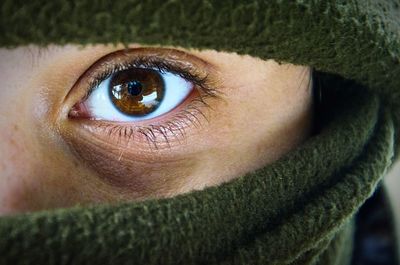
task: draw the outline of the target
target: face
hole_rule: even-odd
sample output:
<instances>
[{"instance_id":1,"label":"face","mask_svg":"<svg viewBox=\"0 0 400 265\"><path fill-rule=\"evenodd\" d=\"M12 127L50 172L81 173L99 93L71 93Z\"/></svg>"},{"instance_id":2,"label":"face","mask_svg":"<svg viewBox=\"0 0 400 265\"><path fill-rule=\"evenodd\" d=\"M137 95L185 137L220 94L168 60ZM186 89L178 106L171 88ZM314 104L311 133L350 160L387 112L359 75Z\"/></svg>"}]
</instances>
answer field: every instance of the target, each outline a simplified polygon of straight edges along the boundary
<instances>
[{"instance_id":1,"label":"face","mask_svg":"<svg viewBox=\"0 0 400 265\"><path fill-rule=\"evenodd\" d=\"M207 50L196 50L173 47L153 47L134 45L128 47L96 45L83 47L71 46L39 48L32 46L0 51L0 142L0 213L5 214L97 203L110 203L169 197L229 181L274 161L303 142L312 131L312 92L309 67L278 63L272 60L263 60L245 55Z\"/></svg>"}]
</instances>

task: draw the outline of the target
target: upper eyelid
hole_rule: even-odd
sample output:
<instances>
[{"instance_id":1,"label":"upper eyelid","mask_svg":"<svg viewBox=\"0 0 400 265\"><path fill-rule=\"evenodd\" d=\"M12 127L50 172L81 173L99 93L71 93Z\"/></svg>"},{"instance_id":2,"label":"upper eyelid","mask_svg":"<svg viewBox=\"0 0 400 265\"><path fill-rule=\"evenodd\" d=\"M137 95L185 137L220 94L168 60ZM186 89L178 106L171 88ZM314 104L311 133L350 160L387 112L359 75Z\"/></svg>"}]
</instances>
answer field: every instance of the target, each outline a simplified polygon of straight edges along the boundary
<instances>
[{"instance_id":1,"label":"upper eyelid","mask_svg":"<svg viewBox=\"0 0 400 265\"><path fill-rule=\"evenodd\" d=\"M187 63L199 72L196 76L200 79L204 79L209 77L208 73L216 73L214 77L218 76L219 71L217 66L208 62L201 58L184 51L170 48L148 47L141 47L139 48L131 48L114 51L101 57L85 70L85 72L80 76L66 96L66 100L72 92L78 87L84 86L87 87L84 97L88 95L96 86L100 82L105 80L109 74L110 69L125 65L126 68L130 63L141 58L147 58L145 59L153 58L153 59L178 62L182 64ZM209 82L213 87L207 92L212 92L216 96L223 93L217 90L219 81L217 78L213 78ZM197 66L193 67L194 63Z\"/></svg>"},{"instance_id":2,"label":"upper eyelid","mask_svg":"<svg viewBox=\"0 0 400 265\"><path fill-rule=\"evenodd\" d=\"M155 57L137 57L130 61L125 62L118 65L115 65L111 67L106 71L99 75L93 76L89 82L89 87L95 87L99 85L99 83L110 77L113 73L135 67L151 68L155 68L157 70L161 72L171 72L178 75L191 81L196 81L200 83L208 77L206 75L202 77L195 74L190 74L193 72L192 69L181 67L174 68L174 66L170 64L163 62L159 58Z\"/></svg>"},{"instance_id":3,"label":"upper eyelid","mask_svg":"<svg viewBox=\"0 0 400 265\"><path fill-rule=\"evenodd\" d=\"M117 58L122 61L121 64L127 63L132 60L131 56L135 56L137 61L144 58L149 59L158 59L162 58L165 60L173 60L181 62L187 58L193 61L197 61L198 64L201 64L201 68L205 69L209 71L215 71L217 67L199 57L183 51L169 48L162 48L144 47L139 48L133 48L120 50L112 52L104 56L99 59L89 67L87 71L89 71L93 68L100 68L101 65L114 64L113 61Z\"/></svg>"}]
</instances>

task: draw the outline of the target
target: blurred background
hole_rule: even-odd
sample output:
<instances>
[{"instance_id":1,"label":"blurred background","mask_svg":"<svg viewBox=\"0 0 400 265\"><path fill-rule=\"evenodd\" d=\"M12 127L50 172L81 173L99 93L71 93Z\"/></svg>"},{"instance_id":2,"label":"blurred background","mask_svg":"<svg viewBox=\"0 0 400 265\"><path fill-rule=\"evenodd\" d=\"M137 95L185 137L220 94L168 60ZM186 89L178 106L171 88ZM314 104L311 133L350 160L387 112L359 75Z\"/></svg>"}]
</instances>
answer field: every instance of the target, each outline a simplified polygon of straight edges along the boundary
<instances>
[{"instance_id":1,"label":"blurred background","mask_svg":"<svg viewBox=\"0 0 400 265\"><path fill-rule=\"evenodd\" d=\"M392 207L393 207L397 225L397 238L400 239L400 161L397 161L397 162L386 177L385 178L385 184L386 184L389 195L391 198ZM399 253L400 251L400 243L399 245Z\"/></svg>"}]
</instances>

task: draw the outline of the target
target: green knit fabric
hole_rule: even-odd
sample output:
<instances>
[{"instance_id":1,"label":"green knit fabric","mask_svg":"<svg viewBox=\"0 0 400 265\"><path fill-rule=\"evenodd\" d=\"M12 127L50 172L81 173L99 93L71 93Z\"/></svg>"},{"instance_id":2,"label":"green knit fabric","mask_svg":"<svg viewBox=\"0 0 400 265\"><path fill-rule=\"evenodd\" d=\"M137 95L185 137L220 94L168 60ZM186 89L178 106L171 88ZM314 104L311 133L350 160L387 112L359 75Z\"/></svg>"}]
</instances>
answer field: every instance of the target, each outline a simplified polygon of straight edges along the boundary
<instances>
[{"instance_id":1,"label":"green knit fabric","mask_svg":"<svg viewBox=\"0 0 400 265\"><path fill-rule=\"evenodd\" d=\"M0 46L11 47L28 44L104 43L115 42L170 45L231 51L300 64L310 65L320 72L331 73L323 76L325 91L331 96L328 106L322 114L323 124L322 130L303 145L272 164L229 183L169 199L156 200L112 206L76 207L0 218L0 264L346 264L350 259L354 213L372 193L392 163L398 150L400 115L400 2L393 0L371 0L335 1L331 0L221 1L187 1L181 0L157 1L93 1L81 0L72 2L61 0L25 2L6 0L1 5Z\"/></svg>"}]
</instances>

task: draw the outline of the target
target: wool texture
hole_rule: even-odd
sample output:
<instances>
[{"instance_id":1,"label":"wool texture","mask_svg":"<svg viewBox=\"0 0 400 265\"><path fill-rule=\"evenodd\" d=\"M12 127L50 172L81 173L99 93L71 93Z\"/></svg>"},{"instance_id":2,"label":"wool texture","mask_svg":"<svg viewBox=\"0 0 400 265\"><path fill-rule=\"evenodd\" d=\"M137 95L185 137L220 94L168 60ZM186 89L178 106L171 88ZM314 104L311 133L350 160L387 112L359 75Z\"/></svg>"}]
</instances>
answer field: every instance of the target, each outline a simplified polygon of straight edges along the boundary
<instances>
[{"instance_id":1,"label":"wool texture","mask_svg":"<svg viewBox=\"0 0 400 265\"><path fill-rule=\"evenodd\" d=\"M122 1L54 0L19 1L3 0L0 12L0 46L10 48L21 45L116 43L136 43L152 45L171 45L189 48L223 50L296 64L309 65L319 72L327 102L320 115L321 130L304 144L273 163L228 183L172 198L117 205L105 205L54 210L0 218L0 264L348 264L351 259L351 245L356 211L371 196L399 152L400 100L400 2L395 0L361 0L343 1L335 0L216 1L153 0L145 1L126 0Z\"/></svg>"}]
</instances>

